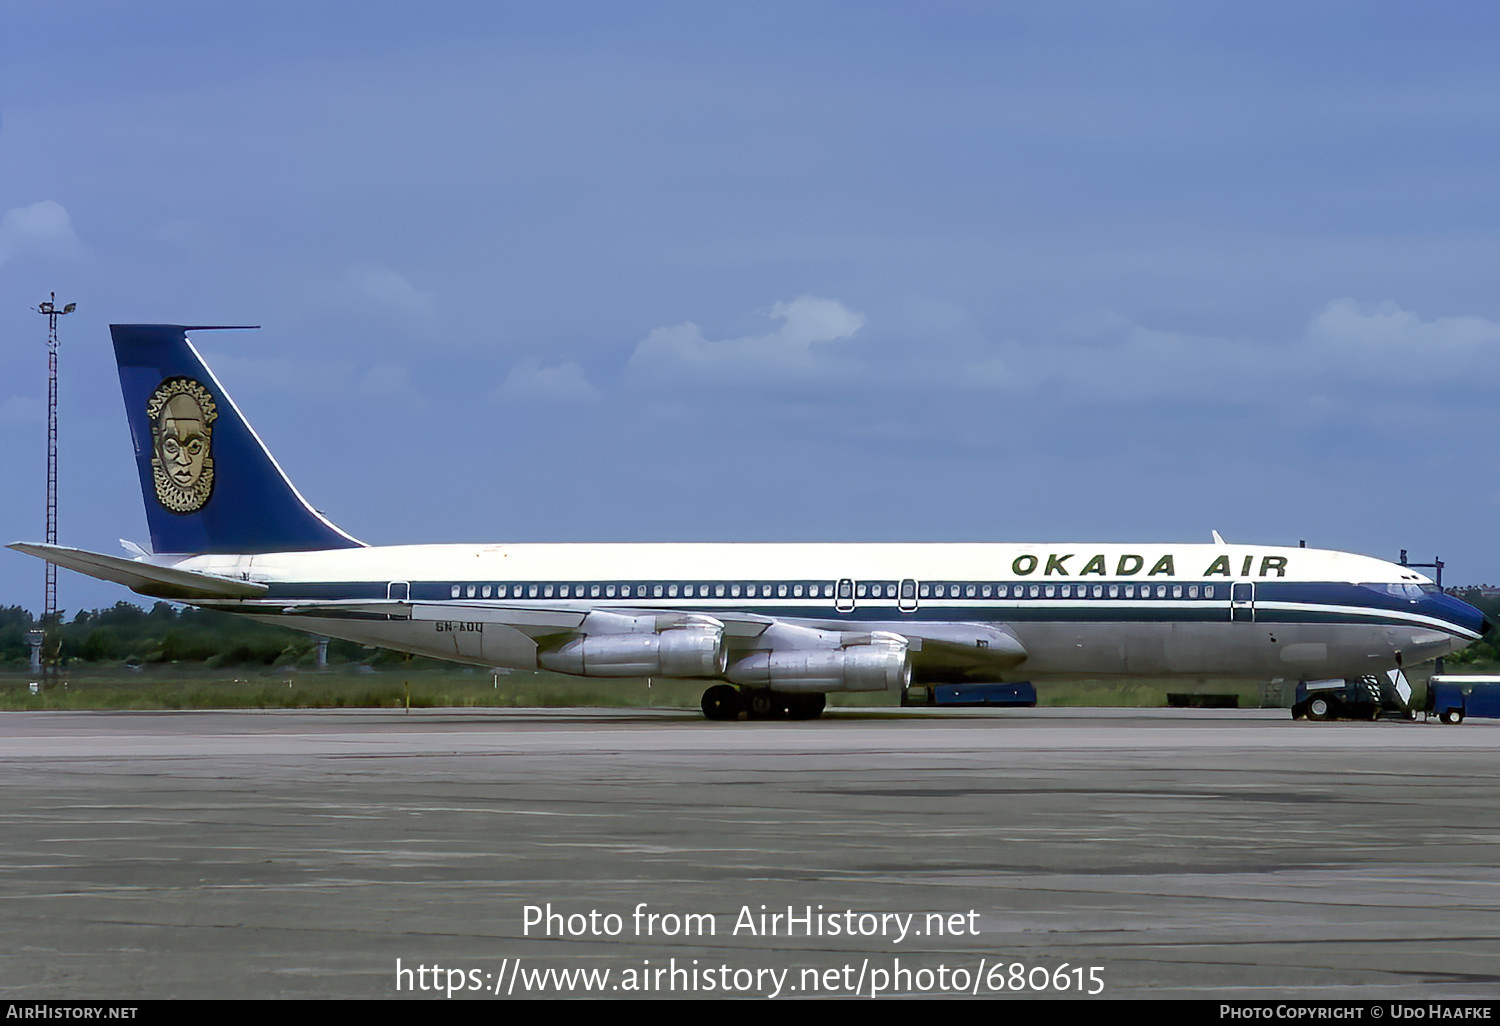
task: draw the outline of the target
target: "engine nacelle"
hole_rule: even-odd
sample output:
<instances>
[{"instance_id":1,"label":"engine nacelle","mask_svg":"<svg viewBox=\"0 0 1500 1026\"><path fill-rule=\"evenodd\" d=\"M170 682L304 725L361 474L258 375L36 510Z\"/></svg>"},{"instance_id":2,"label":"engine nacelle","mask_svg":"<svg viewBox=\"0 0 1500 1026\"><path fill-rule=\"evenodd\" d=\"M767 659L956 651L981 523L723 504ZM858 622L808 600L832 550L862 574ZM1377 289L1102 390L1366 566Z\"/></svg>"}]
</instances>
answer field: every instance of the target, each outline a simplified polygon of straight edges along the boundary
<instances>
[{"instance_id":1,"label":"engine nacelle","mask_svg":"<svg viewBox=\"0 0 1500 1026\"><path fill-rule=\"evenodd\" d=\"M737 684L765 687L784 692L825 693L839 691L876 691L905 688L911 680L911 663L905 638L886 632L872 632L869 642L838 648L787 648L756 651L736 661L727 671L727 678Z\"/></svg>"},{"instance_id":2,"label":"engine nacelle","mask_svg":"<svg viewBox=\"0 0 1500 1026\"><path fill-rule=\"evenodd\" d=\"M595 677L651 677L692 678L715 677L724 672L727 657L721 625L686 624L655 633L606 634L576 636L537 653L538 665L543 668L573 675Z\"/></svg>"}]
</instances>

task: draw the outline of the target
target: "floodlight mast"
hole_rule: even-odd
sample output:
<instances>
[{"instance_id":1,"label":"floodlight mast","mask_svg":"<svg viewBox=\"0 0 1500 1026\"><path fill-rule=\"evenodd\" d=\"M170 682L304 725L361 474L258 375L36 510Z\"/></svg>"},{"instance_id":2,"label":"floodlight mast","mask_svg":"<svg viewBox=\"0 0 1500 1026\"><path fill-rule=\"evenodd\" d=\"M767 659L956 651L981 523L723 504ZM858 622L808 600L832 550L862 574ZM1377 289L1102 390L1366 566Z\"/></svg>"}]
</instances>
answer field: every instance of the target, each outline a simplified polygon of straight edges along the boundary
<instances>
[{"instance_id":1,"label":"floodlight mast","mask_svg":"<svg viewBox=\"0 0 1500 1026\"><path fill-rule=\"evenodd\" d=\"M69 303L59 309L54 292L35 310L48 318L49 329L48 338L49 376L47 462L46 541L48 545L57 545L57 389L58 347L57 318L75 311L76 303ZM48 562L46 566L45 600L41 626L43 631L52 635L51 643L43 645L42 671L44 684L49 686L55 681L60 644L55 564Z\"/></svg>"}]
</instances>

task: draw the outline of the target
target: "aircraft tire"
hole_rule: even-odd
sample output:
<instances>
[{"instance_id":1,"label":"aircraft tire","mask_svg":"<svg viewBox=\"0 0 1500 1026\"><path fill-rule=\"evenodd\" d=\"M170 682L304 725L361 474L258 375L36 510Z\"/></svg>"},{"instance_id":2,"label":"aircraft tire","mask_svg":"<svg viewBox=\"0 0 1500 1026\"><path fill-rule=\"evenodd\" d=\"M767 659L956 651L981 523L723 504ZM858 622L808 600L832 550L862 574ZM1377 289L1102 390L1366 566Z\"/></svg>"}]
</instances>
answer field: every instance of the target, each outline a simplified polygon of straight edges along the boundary
<instances>
[{"instance_id":1,"label":"aircraft tire","mask_svg":"<svg viewBox=\"0 0 1500 1026\"><path fill-rule=\"evenodd\" d=\"M1464 716L1463 710L1459 709L1450 709L1443 712L1440 718L1442 723L1452 725L1456 725L1462 723Z\"/></svg>"},{"instance_id":2,"label":"aircraft tire","mask_svg":"<svg viewBox=\"0 0 1500 1026\"><path fill-rule=\"evenodd\" d=\"M819 693L791 696L789 703L789 718L796 720L816 719L821 716L826 706L826 695Z\"/></svg>"},{"instance_id":3,"label":"aircraft tire","mask_svg":"<svg viewBox=\"0 0 1500 1026\"><path fill-rule=\"evenodd\" d=\"M1332 701L1319 695L1309 700L1306 713L1308 719L1317 722L1324 722L1334 718L1335 710Z\"/></svg>"},{"instance_id":4,"label":"aircraft tire","mask_svg":"<svg viewBox=\"0 0 1500 1026\"><path fill-rule=\"evenodd\" d=\"M735 687L725 684L709 687L703 694L701 702L702 711L707 719L717 721L729 721L737 719L742 707L741 695Z\"/></svg>"},{"instance_id":5,"label":"aircraft tire","mask_svg":"<svg viewBox=\"0 0 1500 1026\"><path fill-rule=\"evenodd\" d=\"M748 718L754 720L783 719L787 712L786 696L781 696L767 689L759 689L748 693L745 703Z\"/></svg>"}]
</instances>

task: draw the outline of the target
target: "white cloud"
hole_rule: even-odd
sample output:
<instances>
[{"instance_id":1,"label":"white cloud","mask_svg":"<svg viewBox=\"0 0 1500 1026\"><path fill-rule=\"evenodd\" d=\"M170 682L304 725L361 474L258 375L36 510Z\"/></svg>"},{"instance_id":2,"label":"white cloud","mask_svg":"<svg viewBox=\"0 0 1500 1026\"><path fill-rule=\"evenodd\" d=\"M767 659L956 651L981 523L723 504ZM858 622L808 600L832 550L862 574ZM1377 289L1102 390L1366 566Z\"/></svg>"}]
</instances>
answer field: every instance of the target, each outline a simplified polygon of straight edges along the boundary
<instances>
[{"instance_id":1,"label":"white cloud","mask_svg":"<svg viewBox=\"0 0 1500 1026\"><path fill-rule=\"evenodd\" d=\"M0 267L21 253L29 252L69 258L81 255L86 251L75 235L69 214L63 206L52 200L44 200L27 206L9 209L0 219Z\"/></svg>"},{"instance_id":2,"label":"white cloud","mask_svg":"<svg viewBox=\"0 0 1500 1026\"><path fill-rule=\"evenodd\" d=\"M366 265L352 269L349 276L352 292L358 301L379 311L417 318L430 318L436 313L436 299L431 291L419 289L400 273L384 266Z\"/></svg>"},{"instance_id":3,"label":"white cloud","mask_svg":"<svg viewBox=\"0 0 1500 1026\"><path fill-rule=\"evenodd\" d=\"M0 423L40 422L44 417L45 407L40 400L30 397L13 396L0 403Z\"/></svg>"},{"instance_id":4,"label":"white cloud","mask_svg":"<svg viewBox=\"0 0 1500 1026\"><path fill-rule=\"evenodd\" d=\"M865 317L835 300L804 296L789 302L777 302L772 308L770 316L783 322L779 328L769 333L726 340L709 340L697 325L689 322L673 327L655 329L638 344L628 363L627 374L638 381L653 382L685 375L710 377L720 381L810 376L829 369L830 358L819 349L822 344L852 337L865 323Z\"/></svg>"},{"instance_id":5,"label":"white cloud","mask_svg":"<svg viewBox=\"0 0 1500 1026\"><path fill-rule=\"evenodd\" d=\"M1314 344L1348 347L1364 351L1385 351L1413 355L1441 356L1469 352L1481 346L1500 341L1500 324L1476 316L1446 317L1424 322L1415 313L1401 309L1395 302L1388 300L1367 309L1351 298L1331 301L1309 324L1305 337Z\"/></svg>"},{"instance_id":6,"label":"white cloud","mask_svg":"<svg viewBox=\"0 0 1500 1026\"><path fill-rule=\"evenodd\" d=\"M1485 373L1481 368L1500 359L1500 324L1473 315L1425 320L1389 301L1367 307L1347 298L1331 302L1311 317L1300 339L1280 342L1160 330L1135 324L1111 314L1073 320L1062 329L1063 338L1029 343L1006 342L987 345L989 356L962 362L965 383L973 387L1038 396L1065 402L1138 403L1181 402L1260 406L1273 403L1302 417L1325 415L1337 409L1339 396L1366 402L1369 387L1461 382Z\"/></svg>"},{"instance_id":7,"label":"white cloud","mask_svg":"<svg viewBox=\"0 0 1500 1026\"><path fill-rule=\"evenodd\" d=\"M203 352L204 358L224 387L233 395L258 391L304 397L324 397L346 394L355 369L350 363L317 361L311 359L268 356L242 356L218 350Z\"/></svg>"},{"instance_id":8,"label":"white cloud","mask_svg":"<svg viewBox=\"0 0 1500 1026\"><path fill-rule=\"evenodd\" d=\"M426 406L425 397L419 393L411 381L409 371L406 367L394 364L384 363L372 367L355 386L356 393L362 397L374 399L397 399L408 407L421 408Z\"/></svg>"},{"instance_id":9,"label":"white cloud","mask_svg":"<svg viewBox=\"0 0 1500 1026\"><path fill-rule=\"evenodd\" d=\"M1353 379L1394 384L1461 380L1479 372L1483 360L1500 357L1500 323L1475 316L1441 317L1428 321L1388 300L1368 308L1349 298L1330 302L1310 321L1304 337L1309 357L1320 371Z\"/></svg>"},{"instance_id":10,"label":"white cloud","mask_svg":"<svg viewBox=\"0 0 1500 1026\"><path fill-rule=\"evenodd\" d=\"M555 365L543 367L537 359L529 358L516 365L493 394L495 398L505 400L537 400L551 402L589 402L600 398L599 390L589 381L580 365L571 360Z\"/></svg>"}]
</instances>

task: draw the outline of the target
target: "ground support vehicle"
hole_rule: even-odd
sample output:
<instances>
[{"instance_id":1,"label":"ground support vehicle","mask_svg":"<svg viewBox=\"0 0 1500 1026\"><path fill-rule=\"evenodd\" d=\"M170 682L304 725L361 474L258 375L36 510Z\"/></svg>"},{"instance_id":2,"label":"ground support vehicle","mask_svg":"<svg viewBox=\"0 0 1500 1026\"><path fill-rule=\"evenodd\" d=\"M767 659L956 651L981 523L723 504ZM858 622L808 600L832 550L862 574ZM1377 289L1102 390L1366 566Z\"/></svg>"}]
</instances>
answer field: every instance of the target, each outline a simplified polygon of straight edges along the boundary
<instances>
[{"instance_id":1,"label":"ground support vehicle","mask_svg":"<svg viewBox=\"0 0 1500 1026\"><path fill-rule=\"evenodd\" d=\"M1371 720L1382 718L1414 719L1415 713L1411 707L1412 692L1403 674L1398 670L1392 670L1382 677L1368 675L1353 679L1334 678L1299 682L1291 712L1294 719L1306 719L1317 722L1340 719Z\"/></svg>"},{"instance_id":2,"label":"ground support vehicle","mask_svg":"<svg viewBox=\"0 0 1500 1026\"><path fill-rule=\"evenodd\" d=\"M1459 724L1468 716L1484 718L1500 718L1500 675L1472 675L1438 674L1429 679L1425 713L1427 717L1435 716L1444 724Z\"/></svg>"}]
</instances>

